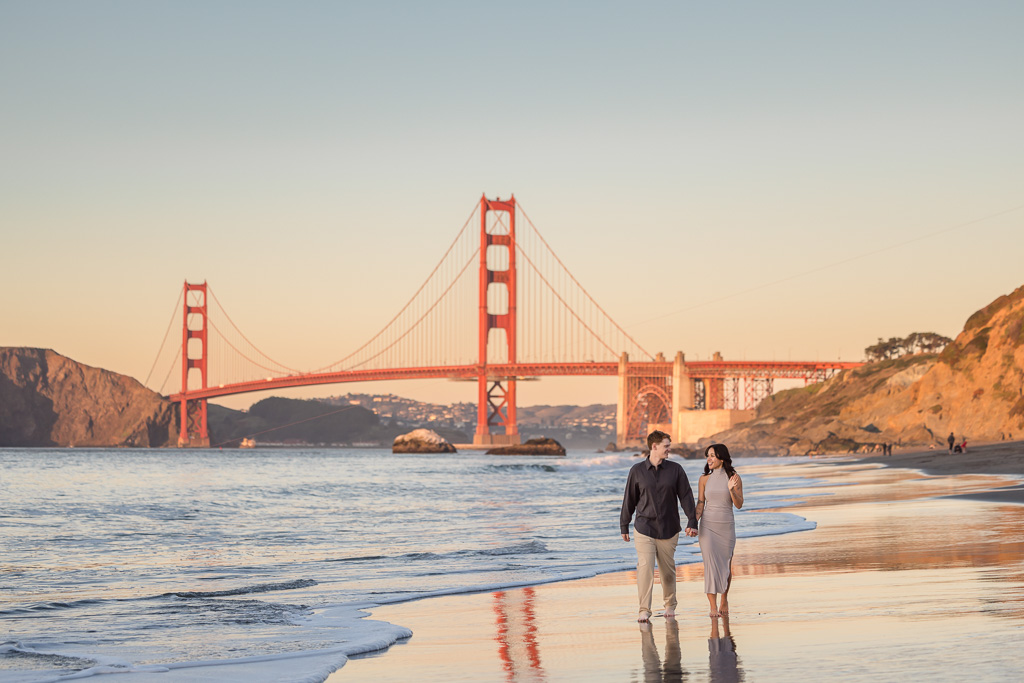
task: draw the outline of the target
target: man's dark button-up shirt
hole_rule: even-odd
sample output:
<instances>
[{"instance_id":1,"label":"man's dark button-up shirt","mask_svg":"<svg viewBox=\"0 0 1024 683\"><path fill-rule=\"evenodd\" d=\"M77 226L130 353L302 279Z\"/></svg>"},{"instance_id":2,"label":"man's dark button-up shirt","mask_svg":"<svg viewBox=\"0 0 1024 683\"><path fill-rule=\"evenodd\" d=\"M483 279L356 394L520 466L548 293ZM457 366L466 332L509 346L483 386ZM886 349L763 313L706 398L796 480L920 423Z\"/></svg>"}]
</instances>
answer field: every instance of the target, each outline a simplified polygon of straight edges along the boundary
<instances>
[{"instance_id":1,"label":"man's dark button-up shirt","mask_svg":"<svg viewBox=\"0 0 1024 683\"><path fill-rule=\"evenodd\" d=\"M660 540L670 538L681 531L680 518L676 501L681 505L687 517L687 528L697 529L696 512L694 498L686 473L679 464L666 459L656 468L651 463L648 457L631 468L627 480L620 516L621 534L628 534L630 521L636 511L635 532Z\"/></svg>"}]
</instances>

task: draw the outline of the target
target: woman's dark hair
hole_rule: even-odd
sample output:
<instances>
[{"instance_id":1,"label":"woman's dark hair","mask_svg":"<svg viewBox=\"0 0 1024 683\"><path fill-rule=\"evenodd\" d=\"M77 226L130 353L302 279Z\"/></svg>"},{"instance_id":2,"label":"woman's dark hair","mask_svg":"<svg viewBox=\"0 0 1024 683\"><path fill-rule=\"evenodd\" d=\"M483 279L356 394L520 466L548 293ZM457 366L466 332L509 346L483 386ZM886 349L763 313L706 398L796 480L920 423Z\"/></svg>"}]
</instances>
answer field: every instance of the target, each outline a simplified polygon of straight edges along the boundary
<instances>
[{"instance_id":1,"label":"woman's dark hair","mask_svg":"<svg viewBox=\"0 0 1024 683\"><path fill-rule=\"evenodd\" d=\"M732 464L731 455L727 447L723 444L712 444L704 450L705 459L709 454L709 452L712 448L716 457L723 461L723 468L729 477L737 473ZM705 462L703 475L711 474L711 470Z\"/></svg>"}]
</instances>

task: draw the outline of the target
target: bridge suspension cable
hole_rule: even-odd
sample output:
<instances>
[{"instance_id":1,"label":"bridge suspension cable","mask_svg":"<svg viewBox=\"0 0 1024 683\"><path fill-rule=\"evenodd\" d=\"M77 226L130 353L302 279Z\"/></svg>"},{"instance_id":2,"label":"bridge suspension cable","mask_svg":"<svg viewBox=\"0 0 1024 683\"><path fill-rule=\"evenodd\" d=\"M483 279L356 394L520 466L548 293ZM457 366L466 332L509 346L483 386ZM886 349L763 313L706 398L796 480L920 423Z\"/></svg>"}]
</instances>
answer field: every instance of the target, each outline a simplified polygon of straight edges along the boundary
<instances>
[{"instance_id":1,"label":"bridge suspension cable","mask_svg":"<svg viewBox=\"0 0 1024 683\"><path fill-rule=\"evenodd\" d=\"M600 338L581 317L577 314L536 266L524 250L518 249L519 253L525 258L528 264L546 286L550 289L552 293L565 307L569 314L587 330L595 339L599 343L613 355L617 352Z\"/></svg>"},{"instance_id":2,"label":"bridge suspension cable","mask_svg":"<svg viewBox=\"0 0 1024 683\"><path fill-rule=\"evenodd\" d=\"M481 255L481 231L469 229L477 218L488 235L512 235L512 213L488 210L482 218L480 204L476 206L421 285L390 320L366 342L340 359L306 372L277 361L253 343L232 318L209 285L188 289L186 329L207 325L207 346L203 351L207 386L216 388L273 379L345 372L473 366L479 363L481 306L492 316L505 316L511 301L506 288L487 286L483 303L475 262L486 263L486 271L497 272L511 268L513 253L491 246ZM604 310L571 272L518 203L511 203L526 221L527 229L520 228L515 238L515 255L526 262L518 279L516 342L518 363L563 363L616 362L623 350L638 360L652 356ZM482 361L490 365L510 362L504 335L499 343L487 343L488 358ZM183 351L180 347L160 391L173 373ZM201 292L206 291L216 306L207 307ZM189 358L197 358L198 347L189 346ZM165 337L163 347L173 324L173 318ZM488 331L500 336L499 328ZM199 344L190 335L189 344Z\"/></svg>"},{"instance_id":3,"label":"bridge suspension cable","mask_svg":"<svg viewBox=\"0 0 1024 683\"><path fill-rule=\"evenodd\" d=\"M179 347L170 365L167 373L157 393L164 395L164 390L169 379L170 379L171 375L176 368L178 360L180 359L181 351L180 347Z\"/></svg>"},{"instance_id":4,"label":"bridge suspension cable","mask_svg":"<svg viewBox=\"0 0 1024 683\"><path fill-rule=\"evenodd\" d=\"M177 317L183 294L183 290L179 290L179 295L174 305L170 319L162 341L160 345L150 369L143 384L144 386L148 386L150 380L159 360L165 346L174 322Z\"/></svg>"},{"instance_id":5,"label":"bridge suspension cable","mask_svg":"<svg viewBox=\"0 0 1024 683\"><path fill-rule=\"evenodd\" d=\"M284 368L292 374L303 374L298 370L294 370L278 364L278 367L272 367L265 365L254 359L236 346L217 326L215 322L211 319L209 322L210 328L220 336L220 340L233 350L240 356L255 366L261 369L280 374L289 374L289 373L281 373L280 368Z\"/></svg>"},{"instance_id":6,"label":"bridge suspension cable","mask_svg":"<svg viewBox=\"0 0 1024 683\"><path fill-rule=\"evenodd\" d=\"M476 251L468 259L456 278L451 283L410 327L393 341L385 347L373 355L355 364L348 367L347 369L356 369L362 367L391 349L413 332L444 299L447 294L451 291L468 268L475 260L479 250Z\"/></svg>"},{"instance_id":7,"label":"bridge suspension cable","mask_svg":"<svg viewBox=\"0 0 1024 683\"><path fill-rule=\"evenodd\" d=\"M210 322L210 326L220 334L226 343L244 358L260 368L274 372L280 372L280 368L291 374L302 374L302 371L288 366L275 360L258 348L255 344L251 342L231 318L218 299L212 287L208 286L209 293L213 301L228 322L237 334L254 350L261 356L268 361L275 367L268 367L253 359L235 346L229 339L215 324L211 318Z\"/></svg>"},{"instance_id":8,"label":"bridge suspension cable","mask_svg":"<svg viewBox=\"0 0 1024 683\"><path fill-rule=\"evenodd\" d=\"M398 341L405 338L424 321L427 315L437 307L445 296L449 294L465 273L468 267L479 252L479 245L472 251L462 267L438 296L434 296L428 309L415 318L414 322L403 331L396 334L393 329L395 325L407 311L420 301L420 296L436 279L453 254L464 256L467 229L479 211L475 206L462 227L437 264L417 290L401 309L377 333L361 346L341 359L311 371L314 374L341 369L351 369L364 366L372 360L379 358L383 353L394 348ZM386 338L382 349L378 350L375 345L381 338ZM360 354L368 350L369 356L359 360ZM356 358L352 365L344 365Z\"/></svg>"},{"instance_id":9,"label":"bridge suspension cable","mask_svg":"<svg viewBox=\"0 0 1024 683\"><path fill-rule=\"evenodd\" d=\"M528 264L563 305L565 313L580 323L597 341L615 357L623 351L649 358L654 357L607 313L572 273L544 237L523 208L521 202L517 202L517 208L531 229L532 234L543 248L543 253L551 259L558 267L559 276L567 282L557 289L529 255L527 247L531 233L522 234L518 243L519 251L526 259ZM595 320L590 323L585 322L579 312L588 302L595 310ZM604 333L600 335L595 331L595 327L601 327ZM576 304L571 304L566 298L573 298ZM607 337L618 337L611 340Z\"/></svg>"}]
</instances>

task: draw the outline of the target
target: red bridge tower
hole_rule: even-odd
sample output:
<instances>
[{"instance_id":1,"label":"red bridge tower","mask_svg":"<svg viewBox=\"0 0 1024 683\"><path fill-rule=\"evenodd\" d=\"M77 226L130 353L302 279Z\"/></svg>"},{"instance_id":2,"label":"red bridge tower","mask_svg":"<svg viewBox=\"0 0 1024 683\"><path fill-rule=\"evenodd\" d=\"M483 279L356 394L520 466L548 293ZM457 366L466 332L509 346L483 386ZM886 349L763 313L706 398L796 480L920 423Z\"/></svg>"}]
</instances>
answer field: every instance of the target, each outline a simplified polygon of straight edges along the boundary
<instances>
[{"instance_id":1,"label":"red bridge tower","mask_svg":"<svg viewBox=\"0 0 1024 683\"><path fill-rule=\"evenodd\" d=\"M508 364L516 364L516 233L515 229L516 213L514 194L508 201L489 200L483 195L480 201L481 236L480 241L479 306L478 414L477 427L474 445L505 444L518 444L520 440L516 418L516 377L492 375L488 371L489 349L492 329L503 330ZM492 434L491 427L504 427L504 434ZM489 229L488 215L491 211L496 214ZM495 346L500 346L501 337L500 332L495 339ZM501 213L507 214L507 224L503 219Z\"/></svg>"},{"instance_id":2,"label":"red bridge tower","mask_svg":"<svg viewBox=\"0 0 1024 683\"><path fill-rule=\"evenodd\" d=\"M208 348L207 283L191 284L186 281L184 287L182 362L182 376L180 408L180 428L178 442L179 447L186 446L208 447L209 443L207 412L207 402L205 398L193 399L191 409L187 398L189 374L192 369L199 369L202 390L207 388L207 370ZM196 316L190 326L190 315ZM190 344L190 340L197 340L198 344Z\"/></svg>"}]
</instances>

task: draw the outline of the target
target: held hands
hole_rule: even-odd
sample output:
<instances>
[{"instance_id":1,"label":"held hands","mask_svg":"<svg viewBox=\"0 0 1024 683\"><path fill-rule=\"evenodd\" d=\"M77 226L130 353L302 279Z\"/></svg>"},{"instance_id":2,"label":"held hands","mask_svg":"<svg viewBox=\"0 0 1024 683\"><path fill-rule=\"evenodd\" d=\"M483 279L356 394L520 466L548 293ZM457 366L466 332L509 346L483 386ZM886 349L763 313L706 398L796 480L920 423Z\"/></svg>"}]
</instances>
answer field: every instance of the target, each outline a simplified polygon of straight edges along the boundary
<instances>
[{"instance_id":1,"label":"held hands","mask_svg":"<svg viewBox=\"0 0 1024 683\"><path fill-rule=\"evenodd\" d=\"M685 528L685 535L692 537L697 537L698 533L697 529L689 528ZM629 542L630 540L629 534L622 534L622 538L625 542Z\"/></svg>"}]
</instances>

